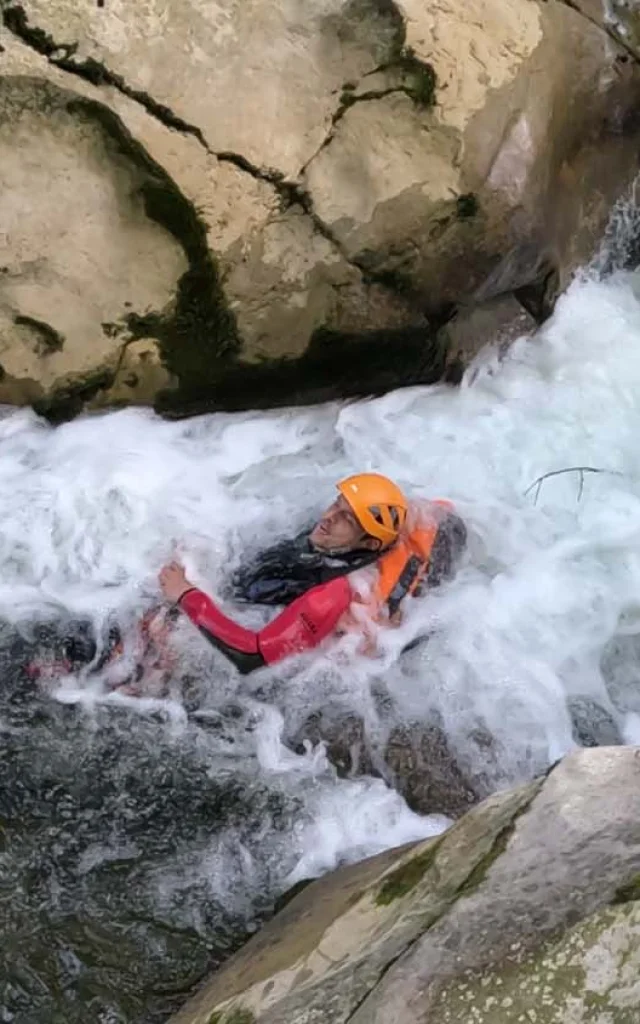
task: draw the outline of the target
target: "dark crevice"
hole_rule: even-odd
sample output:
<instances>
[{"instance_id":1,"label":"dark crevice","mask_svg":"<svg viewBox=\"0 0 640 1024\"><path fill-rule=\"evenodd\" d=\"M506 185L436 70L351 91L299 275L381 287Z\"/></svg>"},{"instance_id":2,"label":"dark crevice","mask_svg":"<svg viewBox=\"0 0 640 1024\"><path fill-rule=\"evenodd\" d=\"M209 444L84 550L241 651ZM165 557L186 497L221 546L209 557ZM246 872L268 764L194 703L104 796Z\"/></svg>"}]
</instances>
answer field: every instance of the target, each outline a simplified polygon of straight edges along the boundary
<instances>
[{"instance_id":1,"label":"dark crevice","mask_svg":"<svg viewBox=\"0 0 640 1024\"><path fill-rule=\"evenodd\" d=\"M184 395L168 391L158 395L156 410L171 419L214 412L274 408L312 404L333 400L338 396L349 399L383 394L400 386L434 383L442 379L446 364L447 349L441 338L426 325L421 327L382 329L352 333L324 328L315 331L305 352L296 359L281 358L249 363L239 360L219 367L216 387L203 376L198 392L194 387L187 402Z\"/></svg>"},{"instance_id":2,"label":"dark crevice","mask_svg":"<svg viewBox=\"0 0 640 1024\"><path fill-rule=\"evenodd\" d=\"M96 86L110 86L141 105L155 118L167 127L195 137L207 149L207 144L200 129L181 118L165 105L157 102L147 93L129 86L121 76L93 58L76 59L78 43L56 43L50 35L40 28L30 25L27 14L22 6L13 4L3 9L3 22L6 28L28 46L46 58L53 65L66 72L77 76Z\"/></svg>"},{"instance_id":3,"label":"dark crevice","mask_svg":"<svg viewBox=\"0 0 640 1024\"><path fill-rule=\"evenodd\" d=\"M14 324L18 326L23 326L30 329L36 336L38 340L38 344L39 354L45 356L63 350L65 340L64 336L49 324L45 322L26 315L16 315L14 318Z\"/></svg>"},{"instance_id":4,"label":"dark crevice","mask_svg":"<svg viewBox=\"0 0 640 1024\"><path fill-rule=\"evenodd\" d=\"M345 1024L350 1024L365 1003L395 965L405 954L409 952L422 936L418 936L400 953L388 962L381 971L374 983L357 1002L347 1018L345 1020Z\"/></svg>"},{"instance_id":5,"label":"dark crevice","mask_svg":"<svg viewBox=\"0 0 640 1024\"><path fill-rule=\"evenodd\" d=\"M433 106L437 81L434 69L431 65L417 57L412 49L401 44L398 48L397 55L390 61L373 69L364 75L363 79L377 74L388 73L402 74L403 79L400 83L379 89L356 94L357 84L348 82L343 86L338 107L332 117L331 126L327 135L316 151L299 171L302 176L318 154L329 146L335 136L335 129L350 108L358 103L376 101L393 94L404 94L418 107L428 109Z\"/></svg>"},{"instance_id":6,"label":"dark crevice","mask_svg":"<svg viewBox=\"0 0 640 1024\"><path fill-rule=\"evenodd\" d=\"M232 164L256 179L269 184L279 196L282 210L286 210L298 206L311 221L316 232L322 236L339 252L343 259L361 273L366 284L377 279L373 275L365 273L354 257L350 256L343 245L330 228L316 213L310 193L304 186L287 178L280 172L274 169L260 168L243 156L232 152L225 151L214 154L218 160ZM384 284L381 278L377 283Z\"/></svg>"},{"instance_id":7,"label":"dark crevice","mask_svg":"<svg viewBox=\"0 0 640 1024\"><path fill-rule=\"evenodd\" d=\"M350 108L359 103L375 101L385 98L390 95L401 93L413 99L412 90L408 86L398 85L379 90L372 90L355 95L347 90L343 93L339 107L333 115L329 132L319 147L303 167L301 173L303 174L320 153L330 145L335 136L335 129Z\"/></svg>"},{"instance_id":8,"label":"dark crevice","mask_svg":"<svg viewBox=\"0 0 640 1024\"><path fill-rule=\"evenodd\" d=\"M308 214L311 203L309 195L301 185L286 178L285 175L273 168L266 168L260 167L242 155L229 151L214 152L213 154L219 161L229 163L258 180L269 184L279 196L283 211L295 205L299 206Z\"/></svg>"},{"instance_id":9,"label":"dark crevice","mask_svg":"<svg viewBox=\"0 0 640 1024\"><path fill-rule=\"evenodd\" d=\"M552 315L560 290L560 277L558 267L545 264L536 279L530 283L515 289L512 293L522 307L535 321L540 326Z\"/></svg>"}]
</instances>

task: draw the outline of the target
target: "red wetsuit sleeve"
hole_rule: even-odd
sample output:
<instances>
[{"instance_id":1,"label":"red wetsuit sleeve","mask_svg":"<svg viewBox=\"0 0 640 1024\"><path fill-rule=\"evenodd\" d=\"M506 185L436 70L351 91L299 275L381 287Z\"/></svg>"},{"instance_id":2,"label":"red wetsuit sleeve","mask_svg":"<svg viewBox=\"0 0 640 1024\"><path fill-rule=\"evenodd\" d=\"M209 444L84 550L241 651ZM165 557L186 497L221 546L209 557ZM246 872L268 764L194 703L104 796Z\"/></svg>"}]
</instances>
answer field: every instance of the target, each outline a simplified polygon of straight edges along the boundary
<instances>
[{"instance_id":1,"label":"red wetsuit sleeve","mask_svg":"<svg viewBox=\"0 0 640 1024\"><path fill-rule=\"evenodd\" d=\"M274 664L288 656L314 648L332 633L351 600L351 591L346 577L341 577L315 587L295 600L264 628L257 632L244 628L223 614L209 597L197 589L188 590L179 601L180 607L211 642L230 658L241 671L247 672L264 664Z\"/></svg>"},{"instance_id":2,"label":"red wetsuit sleeve","mask_svg":"<svg viewBox=\"0 0 640 1024\"><path fill-rule=\"evenodd\" d=\"M195 588L186 592L179 601L179 606L202 632L227 646L244 654L259 654L258 641L258 634L239 625L222 613L211 599L201 591Z\"/></svg>"},{"instance_id":3,"label":"red wetsuit sleeve","mask_svg":"<svg viewBox=\"0 0 640 1024\"><path fill-rule=\"evenodd\" d=\"M275 619L262 629L258 635L259 649L267 664L273 664L290 655L314 648L333 633L341 617L351 603L351 590L346 577L339 577L326 583L316 586L287 606Z\"/></svg>"}]
</instances>

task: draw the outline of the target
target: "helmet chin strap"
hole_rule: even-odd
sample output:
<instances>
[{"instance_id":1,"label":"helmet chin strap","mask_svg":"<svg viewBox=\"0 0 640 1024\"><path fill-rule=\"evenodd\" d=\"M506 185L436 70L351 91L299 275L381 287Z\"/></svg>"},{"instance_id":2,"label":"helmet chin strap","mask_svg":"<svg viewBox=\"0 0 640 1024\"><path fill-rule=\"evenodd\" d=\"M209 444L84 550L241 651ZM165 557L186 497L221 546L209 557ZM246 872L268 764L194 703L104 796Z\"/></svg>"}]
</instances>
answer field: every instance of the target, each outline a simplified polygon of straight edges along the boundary
<instances>
[{"instance_id":1,"label":"helmet chin strap","mask_svg":"<svg viewBox=\"0 0 640 1024\"><path fill-rule=\"evenodd\" d=\"M329 549L317 545L312 543L313 550L321 554L325 554L329 557L336 557L354 552L370 550L375 553L376 549L370 548L360 547L358 543ZM359 542L371 539L370 536L364 531Z\"/></svg>"}]
</instances>

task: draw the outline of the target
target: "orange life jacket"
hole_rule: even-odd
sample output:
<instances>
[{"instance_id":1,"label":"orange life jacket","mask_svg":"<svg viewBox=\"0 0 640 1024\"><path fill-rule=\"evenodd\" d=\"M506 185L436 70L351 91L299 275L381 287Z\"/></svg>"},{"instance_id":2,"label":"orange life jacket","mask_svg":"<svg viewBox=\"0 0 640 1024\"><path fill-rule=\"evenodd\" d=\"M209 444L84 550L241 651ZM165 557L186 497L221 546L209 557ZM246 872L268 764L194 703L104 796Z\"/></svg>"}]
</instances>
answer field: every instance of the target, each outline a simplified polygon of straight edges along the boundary
<instances>
[{"instance_id":1,"label":"orange life jacket","mask_svg":"<svg viewBox=\"0 0 640 1024\"><path fill-rule=\"evenodd\" d=\"M395 545L380 557L376 564L378 575L374 590L374 598L380 610L385 606L390 619L396 614L404 598L415 593L419 588L428 570L433 546L442 517L434 515L430 521L401 536ZM453 503L443 500L435 500L430 503L437 509L448 512L453 510Z\"/></svg>"},{"instance_id":2,"label":"orange life jacket","mask_svg":"<svg viewBox=\"0 0 640 1024\"><path fill-rule=\"evenodd\" d=\"M455 508L451 502L444 500L434 500L428 503L432 510L432 514L421 515L419 525L402 533L398 541L375 562L376 577L371 593L364 597L354 592L355 604L368 606L367 612L370 619L379 623L385 622L393 624L398 622L400 606L405 597L416 594L420 587L429 569L433 547L441 522ZM358 624L361 630L364 624L360 614L352 615L351 629Z\"/></svg>"}]
</instances>

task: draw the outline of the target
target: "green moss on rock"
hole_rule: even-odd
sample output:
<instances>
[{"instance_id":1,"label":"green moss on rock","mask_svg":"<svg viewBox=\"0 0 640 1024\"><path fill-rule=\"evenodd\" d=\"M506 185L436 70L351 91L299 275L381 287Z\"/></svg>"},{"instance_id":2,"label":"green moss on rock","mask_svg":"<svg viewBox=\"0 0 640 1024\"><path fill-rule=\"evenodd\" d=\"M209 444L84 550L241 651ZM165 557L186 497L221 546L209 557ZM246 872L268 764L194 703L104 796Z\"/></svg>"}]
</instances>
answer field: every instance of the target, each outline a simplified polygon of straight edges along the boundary
<instances>
[{"instance_id":1,"label":"green moss on rock","mask_svg":"<svg viewBox=\"0 0 640 1024\"><path fill-rule=\"evenodd\" d=\"M477 889L484 880L491 866L505 850L512 835L516 824L511 821L497 836L491 848L487 853L475 866L456 893L457 897L468 895Z\"/></svg>"},{"instance_id":2,"label":"green moss on rock","mask_svg":"<svg viewBox=\"0 0 640 1024\"><path fill-rule=\"evenodd\" d=\"M114 381L115 374L113 369L103 367L69 381L49 395L34 402L33 407L35 412L54 424L59 424L72 419L81 413L86 402L90 401L100 391L111 387Z\"/></svg>"},{"instance_id":3,"label":"green moss on rock","mask_svg":"<svg viewBox=\"0 0 640 1024\"><path fill-rule=\"evenodd\" d=\"M375 899L376 905L381 906L388 905L396 900L405 896L417 885L433 865L441 840L434 840L426 851L408 861L392 872L385 878Z\"/></svg>"},{"instance_id":4,"label":"green moss on rock","mask_svg":"<svg viewBox=\"0 0 640 1024\"><path fill-rule=\"evenodd\" d=\"M208 1019L207 1024L255 1024L256 1019L254 1014L249 1010L245 1008L235 1008L229 1011L216 1011Z\"/></svg>"},{"instance_id":5,"label":"green moss on rock","mask_svg":"<svg viewBox=\"0 0 640 1024\"><path fill-rule=\"evenodd\" d=\"M435 71L431 64L417 57L413 48L404 46L395 63L405 78L404 89L418 107L428 108L434 105L437 80Z\"/></svg>"}]
</instances>

